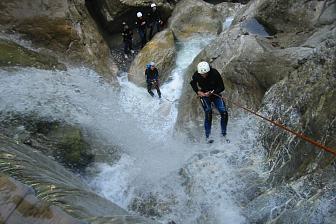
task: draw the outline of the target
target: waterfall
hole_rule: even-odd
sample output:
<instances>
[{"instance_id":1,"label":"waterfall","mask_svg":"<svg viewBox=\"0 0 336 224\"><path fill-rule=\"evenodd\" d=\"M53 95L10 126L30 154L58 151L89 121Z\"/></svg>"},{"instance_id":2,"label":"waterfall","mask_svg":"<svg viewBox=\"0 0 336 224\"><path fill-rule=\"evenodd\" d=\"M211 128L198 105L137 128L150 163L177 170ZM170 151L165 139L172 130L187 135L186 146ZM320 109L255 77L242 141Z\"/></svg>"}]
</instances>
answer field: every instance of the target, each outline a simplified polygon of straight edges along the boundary
<instances>
[{"instance_id":1,"label":"waterfall","mask_svg":"<svg viewBox=\"0 0 336 224\"><path fill-rule=\"evenodd\" d=\"M230 119L228 127L228 135L231 140L231 144L218 142L211 145L190 143L181 136L173 135L173 127L176 121L178 100L181 94L185 70L195 57L214 37L195 36L185 42L178 43L178 53L175 67L168 82L161 86L163 100L150 97L146 90L128 82L126 72L118 77L120 89L114 88L93 71L86 68L70 68L66 71L51 71L29 68L17 68L9 70L0 70L0 108L1 114L16 112L24 114L34 113L47 118L66 121L82 128L90 137L103 144L117 146L120 151L121 159L95 163L90 169L86 181L94 191L129 211L152 217L164 223L172 219L177 223L246 223L238 202L242 196L239 192L247 187L245 181L249 175L256 173L262 177L262 168L257 163L263 158L260 147L255 140L256 121L247 116ZM218 123L214 120L213 133L220 133Z\"/></svg>"},{"instance_id":2,"label":"waterfall","mask_svg":"<svg viewBox=\"0 0 336 224\"><path fill-rule=\"evenodd\" d=\"M244 223L245 219L240 213L239 208L235 203L232 194L245 187L243 183L236 176L236 167L240 168L240 163L249 161L249 165L242 168L253 170L262 170L261 167L254 167L253 161L261 160L261 157L248 159L249 155L260 155L259 148L255 146L255 121L249 117L230 120L229 126L229 136L233 144L224 145L220 142L213 144L210 148L208 145L187 143L177 135L173 136L173 127L176 121L178 100L181 94L185 70L199 52L211 41L214 37L195 36L184 42L177 43L178 52L176 66L171 74L170 81L162 85L161 90L164 99L160 101L157 97L152 98L144 88L139 87L127 81L127 73L122 74L119 78L121 88L118 99L119 104L132 121L136 120L135 124L130 124L130 129L141 128L141 133L145 135L145 139L135 141L130 134L128 141L136 142L138 145L127 149L119 161L113 164L100 163L95 165L99 173L91 178L89 182L95 191L126 209L138 211L143 215L154 216L162 216L157 220L164 221L174 220L178 223L193 223L197 221L201 223ZM220 133L218 124L214 123L213 132ZM192 183L185 183L192 179Z\"/></svg>"}]
</instances>

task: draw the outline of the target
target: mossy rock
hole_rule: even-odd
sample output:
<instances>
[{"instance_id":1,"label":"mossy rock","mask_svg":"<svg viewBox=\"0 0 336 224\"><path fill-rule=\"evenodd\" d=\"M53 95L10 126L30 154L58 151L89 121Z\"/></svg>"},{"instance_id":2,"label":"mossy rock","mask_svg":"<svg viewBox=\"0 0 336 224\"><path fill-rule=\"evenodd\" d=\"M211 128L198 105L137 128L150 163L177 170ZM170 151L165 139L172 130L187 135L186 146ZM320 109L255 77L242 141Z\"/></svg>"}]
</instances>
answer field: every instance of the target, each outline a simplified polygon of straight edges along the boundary
<instances>
[{"instance_id":1,"label":"mossy rock","mask_svg":"<svg viewBox=\"0 0 336 224\"><path fill-rule=\"evenodd\" d=\"M13 42L5 40L0 40L0 67L16 66L29 67L34 67L44 69L55 69L66 70L65 66L57 61L57 59L51 56L47 55L43 55L23 47Z\"/></svg>"},{"instance_id":2,"label":"mossy rock","mask_svg":"<svg viewBox=\"0 0 336 224\"><path fill-rule=\"evenodd\" d=\"M89 146L84 140L81 132L78 128L65 125L54 125L51 131L48 135L49 138L57 141L56 145L57 149L54 153L55 156L60 158L61 162L65 163L68 166L72 168L79 169L86 167L93 159L93 155L89 153Z\"/></svg>"},{"instance_id":3,"label":"mossy rock","mask_svg":"<svg viewBox=\"0 0 336 224\"><path fill-rule=\"evenodd\" d=\"M42 152L46 155L54 157L57 161L74 170L79 171L85 169L87 165L93 161L93 157L89 144L85 141L81 129L65 122L53 120L49 118L41 117L35 114L25 115L13 113L3 114L0 123L0 132L11 138L15 139L19 143L23 143L32 147Z\"/></svg>"}]
</instances>

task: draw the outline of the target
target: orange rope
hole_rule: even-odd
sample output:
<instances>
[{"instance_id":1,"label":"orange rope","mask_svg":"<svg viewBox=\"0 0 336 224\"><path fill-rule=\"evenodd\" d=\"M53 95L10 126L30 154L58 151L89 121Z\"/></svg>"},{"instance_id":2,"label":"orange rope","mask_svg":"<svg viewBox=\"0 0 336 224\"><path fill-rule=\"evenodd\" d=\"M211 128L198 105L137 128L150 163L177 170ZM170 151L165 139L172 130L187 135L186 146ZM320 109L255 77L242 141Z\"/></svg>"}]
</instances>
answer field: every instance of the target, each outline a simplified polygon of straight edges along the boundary
<instances>
[{"instance_id":1,"label":"orange rope","mask_svg":"<svg viewBox=\"0 0 336 224\"><path fill-rule=\"evenodd\" d=\"M312 139L302 133L299 133L292 130L284 125L265 117L255 112L254 111L243 106L238 103L228 100L222 96L221 96L217 94L213 94L216 96L220 97L225 100L230 102L236 106L245 110L267 121L293 134L307 142L308 142L334 155L335 157L336 155L336 150L333 149L324 145L323 144Z\"/></svg>"}]
</instances>

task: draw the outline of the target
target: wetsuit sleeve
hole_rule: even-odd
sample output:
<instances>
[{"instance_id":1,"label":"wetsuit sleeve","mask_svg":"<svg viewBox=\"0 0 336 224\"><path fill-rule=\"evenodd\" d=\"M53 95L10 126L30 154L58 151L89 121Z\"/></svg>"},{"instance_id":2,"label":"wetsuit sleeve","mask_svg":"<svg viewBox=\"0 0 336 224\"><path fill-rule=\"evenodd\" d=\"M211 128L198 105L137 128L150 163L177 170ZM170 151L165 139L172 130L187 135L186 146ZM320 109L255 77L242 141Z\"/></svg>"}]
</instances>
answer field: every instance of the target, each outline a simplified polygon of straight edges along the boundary
<instances>
[{"instance_id":1,"label":"wetsuit sleeve","mask_svg":"<svg viewBox=\"0 0 336 224\"><path fill-rule=\"evenodd\" d=\"M147 68L145 71L146 82L148 83L149 81L149 76L148 72L149 72Z\"/></svg>"},{"instance_id":2,"label":"wetsuit sleeve","mask_svg":"<svg viewBox=\"0 0 336 224\"><path fill-rule=\"evenodd\" d=\"M192 81L191 79L190 84L193 89L196 93L199 91L197 84L197 80L195 76L195 73L192 77Z\"/></svg>"},{"instance_id":3,"label":"wetsuit sleeve","mask_svg":"<svg viewBox=\"0 0 336 224\"><path fill-rule=\"evenodd\" d=\"M218 94L224 91L225 89L222 77L221 76L217 70L214 70L214 75L216 75L216 87L214 91L217 95Z\"/></svg>"},{"instance_id":4,"label":"wetsuit sleeve","mask_svg":"<svg viewBox=\"0 0 336 224\"><path fill-rule=\"evenodd\" d=\"M154 79L157 80L158 80L159 76L158 74L158 70L156 69L155 68L155 72Z\"/></svg>"}]
</instances>

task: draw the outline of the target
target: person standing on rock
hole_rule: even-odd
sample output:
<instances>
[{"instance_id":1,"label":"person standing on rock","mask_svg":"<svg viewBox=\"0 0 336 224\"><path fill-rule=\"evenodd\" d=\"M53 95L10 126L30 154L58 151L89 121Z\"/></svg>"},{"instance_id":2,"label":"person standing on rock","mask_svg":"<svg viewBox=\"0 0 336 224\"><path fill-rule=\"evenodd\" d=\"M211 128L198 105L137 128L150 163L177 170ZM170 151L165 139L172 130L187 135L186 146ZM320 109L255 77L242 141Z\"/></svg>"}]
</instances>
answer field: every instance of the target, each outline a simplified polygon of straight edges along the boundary
<instances>
[{"instance_id":1,"label":"person standing on rock","mask_svg":"<svg viewBox=\"0 0 336 224\"><path fill-rule=\"evenodd\" d=\"M141 41L141 47L142 49L145 45L147 41L146 37L147 29L147 25L146 21L141 12L138 12L137 15L137 19L135 24L137 25L138 31Z\"/></svg>"},{"instance_id":2,"label":"person standing on rock","mask_svg":"<svg viewBox=\"0 0 336 224\"><path fill-rule=\"evenodd\" d=\"M126 59L128 58L128 54L131 53L133 54L134 52L132 45L133 36L133 32L124 21L123 23L123 29L122 34L124 46L124 55Z\"/></svg>"},{"instance_id":3,"label":"person standing on rock","mask_svg":"<svg viewBox=\"0 0 336 224\"><path fill-rule=\"evenodd\" d=\"M145 75L147 84L147 89L149 94L153 97L154 97L154 94L151 89L152 89L153 86L156 90L159 97L160 98L161 98L161 94L159 86L158 71L156 67L154 62L150 62L150 63L147 67L145 71Z\"/></svg>"},{"instance_id":4,"label":"person standing on rock","mask_svg":"<svg viewBox=\"0 0 336 224\"><path fill-rule=\"evenodd\" d=\"M154 35L155 34L154 29L156 29L156 32L160 32L161 28L162 24L163 26L163 21L162 21L160 13L155 3L152 3L151 6L151 12L149 14L149 30L150 28L149 35L149 39L151 39Z\"/></svg>"},{"instance_id":5,"label":"person standing on rock","mask_svg":"<svg viewBox=\"0 0 336 224\"><path fill-rule=\"evenodd\" d=\"M221 94L225 89L223 81L219 72L215 69L210 67L209 63L202 61L197 66L197 70L192 77L190 84L195 92L200 98L201 103L203 109L205 113L205 119L204 123L205 133L207 143L212 143L213 141L210 137L211 132L212 118L212 102L219 112L221 116L221 133L225 141L228 142L230 141L226 138L227 131L228 115L226 107Z\"/></svg>"}]
</instances>

